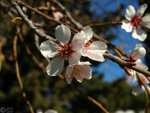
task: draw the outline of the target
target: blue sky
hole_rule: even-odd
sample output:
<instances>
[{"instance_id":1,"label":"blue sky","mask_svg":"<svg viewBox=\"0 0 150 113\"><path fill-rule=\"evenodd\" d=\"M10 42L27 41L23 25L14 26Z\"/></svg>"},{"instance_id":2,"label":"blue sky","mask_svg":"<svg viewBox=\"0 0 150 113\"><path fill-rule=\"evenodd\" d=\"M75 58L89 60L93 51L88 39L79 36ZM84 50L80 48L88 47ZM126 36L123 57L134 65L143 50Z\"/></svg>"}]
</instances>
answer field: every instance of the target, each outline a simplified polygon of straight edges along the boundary
<instances>
[{"instance_id":1,"label":"blue sky","mask_svg":"<svg viewBox=\"0 0 150 113\"><path fill-rule=\"evenodd\" d=\"M94 18L102 18L106 16L108 14L114 12L118 10L118 4L120 4L124 6L124 9L121 11L123 16L125 14L126 8L129 4L130 5L134 6L136 10L138 9L139 5L137 0L103 0L103 2L100 1L102 0L92 0L92 2L91 6L95 8L91 8L94 13ZM124 32L126 31L120 28L122 27L119 25L118 24L117 29L112 26L110 30L108 31L107 31L106 35L112 32L115 34L115 38L111 43L118 46L122 48L125 53L129 54L129 51L133 49L137 43L138 44L141 43L141 42L133 38L132 39L131 33ZM100 74L103 72L105 72L105 74L103 80L107 82L110 82L117 79L126 76L127 78L127 74L124 71L124 70L119 67L119 65L107 59L106 60L106 61L96 67L92 67L93 72ZM144 62L144 59L141 60Z\"/></svg>"}]
</instances>

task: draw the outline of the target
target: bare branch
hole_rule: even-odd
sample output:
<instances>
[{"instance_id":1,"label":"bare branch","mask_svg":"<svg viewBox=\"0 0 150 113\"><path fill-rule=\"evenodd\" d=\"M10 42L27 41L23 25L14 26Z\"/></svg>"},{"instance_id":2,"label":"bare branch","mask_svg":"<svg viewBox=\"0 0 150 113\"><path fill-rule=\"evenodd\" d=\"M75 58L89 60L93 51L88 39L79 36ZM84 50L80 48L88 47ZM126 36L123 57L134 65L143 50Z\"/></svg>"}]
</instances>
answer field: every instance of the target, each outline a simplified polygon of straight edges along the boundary
<instances>
[{"instance_id":1,"label":"bare branch","mask_svg":"<svg viewBox=\"0 0 150 113\"><path fill-rule=\"evenodd\" d=\"M28 19L26 15L25 15L20 7L17 3L18 2L16 2L12 0L10 0L11 4L15 7L18 13L27 24L39 37L42 37L48 39L57 43L58 43L58 41L50 36L45 34L38 29L36 28L38 27L35 27L32 21Z\"/></svg>"}]
</instances>

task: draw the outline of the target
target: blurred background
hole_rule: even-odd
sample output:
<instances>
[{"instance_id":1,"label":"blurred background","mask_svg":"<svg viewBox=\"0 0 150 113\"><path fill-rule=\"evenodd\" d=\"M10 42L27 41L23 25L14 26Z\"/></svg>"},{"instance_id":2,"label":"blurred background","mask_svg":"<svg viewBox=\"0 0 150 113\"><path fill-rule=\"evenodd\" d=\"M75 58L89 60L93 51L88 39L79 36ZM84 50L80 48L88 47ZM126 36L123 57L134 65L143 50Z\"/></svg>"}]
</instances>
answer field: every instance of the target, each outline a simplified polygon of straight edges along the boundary
<instances>
[{"instance_id":1,"label":"blurred background","mask_svg":"<svg viewBox=\"0 0 150 113\"><path fill-rule=\"evenodd\" d=\"M9 2L5 0L1 0L0 3L0 73L0 107L12 107L14 112L15 113L26 113L30 112L30 111L25 99L23 98L16 75L15 60L13 48L13 43L15 35L20 31L21 35L18 39L17 46L19 69L27 99L29 100L35 112L44 112L49 109L55 110L59 113L102 113L102 110L88 100L82 95L73 87L57 76L53 77L48 76L45 72L45 68L48 64L46 59L42 56L36 44L37 40L40 43L46 40L36 36L32 30L28 27L26 23L21 20L16 20L12 22L13 18L17 17L15 10L11 8L11 6ZM146 99L144 91L138 96L134 96L131 94L133 87L138 83L131 83L127 74L117 64L107 59L102 63L95 62L90 60L92 64L93 76L92 80L85 80L81 83L79 83L75 80L73 80L73 84L78 88L88 95L92 97L101 103L106 109L112 113L114 113L118 110L126 111L130 109L134 111L133 113L141 113L145 109L145 105ZM145 13L150 13L150 0L78 0L58 0L70 13L73 18L80 23L85 26L96 23L102 23L115 21L116 22L120 22L124 18L126 7L129 5L135 6L136 11L140 5L144 3L148 3L148 7ZM129 55L129 51L133 49L135 45L141 43L137 40L131 37L131 33L126 33L121 27L120 25L106 25L104 26L92 26L93 31L103 38L109 41L113 44L120 47L124 51ZM76 26L71 23L68 18L64 10L63 10L55 3L50 0L22 0L22 1L48 15L49 16L66 23L76 29ZM54 37L55 28L59 24L48 20L28 9L22 7L23 11L28 15L28 18L33 21L36 25L40 29L50 36ZM142 43L147 51L146 57L142 59L143 63L150 67L150 51L149 46L150 38L149 36L150 32L148 28L143 28L148 35L147 39ZM109 51L113 54L116 54L111 50ZM88 60L90 59L84 58L82 60ZM65 68L62 74L62 76L65 72Z\"/></svg>"}]
</instances>

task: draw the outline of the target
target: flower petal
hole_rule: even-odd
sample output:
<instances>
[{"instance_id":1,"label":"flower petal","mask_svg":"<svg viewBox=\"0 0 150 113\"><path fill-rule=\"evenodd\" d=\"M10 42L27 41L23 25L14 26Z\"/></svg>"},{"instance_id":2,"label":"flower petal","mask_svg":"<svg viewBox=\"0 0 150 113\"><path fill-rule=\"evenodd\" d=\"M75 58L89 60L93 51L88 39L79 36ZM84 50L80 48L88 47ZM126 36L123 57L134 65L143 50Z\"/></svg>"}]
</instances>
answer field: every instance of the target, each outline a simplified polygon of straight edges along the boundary
<instances>
[{"instance_id":1,"label":"flower petal","mask_svg":"<svg viewBox=\"0 0 150 113\"><path fill-rule=\"evenodd\" d=\"M144 64L140 62L136 62L136 66L145 70L148 70L148 67Z\"/></svg>"},{"instance_id":2,"label":"flower petal","mask_svg":"<svg viewBox=\"0 0 150 113\"><path fill-rule=\"evenodd\" d=\"M73 77L74 76L70 76L70 77L66 75L65 74L66 82L69 84L71 84Z\"/></svg>"},{"instance_id":3,"label":"flower petal","mask_svg":"<svg viewBox=\"0 0 150 113\"><path fill-rule=\"evenodd\" d=\"M60 42L64 43L69 41L70 39L71 33L70 29L66 26L62 24L58 26L57 27L55 32L55 36Z\"/></svg>"},{"instance_id":4,"label":"flower petal","mask_svg":"<svg viewBox=\"0 0 150 113\"><path fill-rule=\"evenodd\" d=\"M136 30L135 28L133 32L132 33L132 37L136 39L140 39L138 40L143 41L146 39L147 35L142 29L138 28Z\"/></svg>"},{"instance_id":5,"label":"flower petal","mask_svg":"<svg viewBox=\"0 0 150 113\"><path fill-rule=\"evenodd\" d=\"M53 58L58 52L57 53L58 45L56 43L48 40L43 42L42 42L40 46L40 50L43 56L47 58Z\"/></svg>"},{"instance_id":6,"label":"flower petal","mask_svg":"<svg viewBox=\"0 0 150 113\"><path fill-rule=\"evenodd\" d=\"M132 90L132 94L135 96L139 95L141 91L141 88L138 86L134 87L134 89Z\"/></svg>"},{"instance_id":7,"label":"flower petal","mask_svg":"<svg viewBox=\"0 0 150 113\"><path fill-rule=\"evenodd\" d=\"M85 26L87 27L84 27L82 31L81 30L81 34L83 32L85 32L86 36L86 37L88 41L92 38L93 34L92 28L89 26Z\"/></svg>"},{"instance_id":8,"label":"flower petal","mask_svg":"<svg viewBox=\"0 0 150 113\"><path fill-rule=\"evenodd\" d=\"M131 32L133 27L132 26L130 23L130 21L124 19L123 21L122 19L122 23L121 28L125 30L127 32Z\"/></svg>"},{"instance_id":9,"label":"flower petal","mask_svg":"<svg viewBox=\"0 0 150 113\"><path fill-rule=\"evenodd\" d=\"M89 49L92 50L102 50L106 51L107 47L107 46L104 42L100 41L94 41L96 42L92 42L89 46ZM104 53L105 53L105 52L104 51Z\"/></svg>"},{"instance_id":10,"label":"flower petal","mask_svg":"<svg viewBox=\"0 0 150 113\"><path fill-rule=\"evenodd\" d=\"M71 45L73 48L73 50L77 51L78 49L78 51L83 48L84 44L85 44L87 39L86 40L86 36L85 32L81 32L83 33L79 33L75 34L75 35L72 40Z\"/></svg>"},{"instance_id":11,"label":"flower petal","mask_svg":"<svg viewBox=\"0 0 150 113\"><path fill-rule=\"evenodd\" d=\"M65 75L65 76L69 76L70 77L73 69L74 67L74 65L68 65L67 68Z\"/></svg>"},{"instance_id":12,"label":"flower petal","mask_svg":"<svg viewBox=\"0 0 150 113\"><path fill-rule=\"evenodd\" d=\"M136 14L134 7L130 5L126 8L126 12L125 16L127 20L131 20L132 17L135 16L135 12Z\"/></svg>"},{"instance_id":13,"label":"flower petal","mask_svg":"<svg viewBox=\"0 0 150 113\"><path fill-rule=\"evenodd\" d=\"M93 60L101 62L105 61L103 54L107 51L105 50L87 50L87 51L83 49L82 54L82 56L85 56ZM85 51L86 51L86 52L85 53Z\"/></svg>"},{"instance_id":14,"label":"flower petal","mask_svg":"<svg viewBox=\"0 0 150 113\"><path fill-rule=\"evenodd\" d=\"M135 71L132 72L134 73L132 77L131 75L131 81L134 82L137 80L136 73Z\"/></svg>"},{"instance_id":15,"label":"flower petal","mask_svg":"<svg viewBox=\"0 0 150 113\"><path fill-rule=\"evenodd\" d=\"M148 28L150 28L150 14L145 15L142 19L142 25Z\"/></svg>"},{"instance_id":16,"label":"flower petal","mask_svg":"<svg viewBox=\"0 0 150 113\"><path fill-rule=\"evenodd\" d=\"M146 51L144 47L143 48L141 44L137 44L135 48L130 52L130 56L132 56L134 60L135 59L140 59L144 57L146 53Z\"/></svg>"},{"instance_id":17,"label":"flower petal","mask_svg":"<svg viewBox=\"0 0 150 113\"><path fill-rule=\"evenodd\" d=\"M137 15L140 17L143 15L147 7L147 4L146 3L142 5L138 8Z\"/></svg>"},{"instance_id":18,"label":"flower petal","mask_svg":"<svg viewBox=\"0 0 150 113\"><path fill-rule=\"evenodd\" d=\"M70 65L75 64L79 62L81 57L81 52L80 51L76 51L76 53L75 51L69 59L69 63Z\"/></svg>"},{"instance_id":19,"label":"flower petal","mask_svg":"<svg viewBox=\"0 0 150 113\"><path fill-rule=\"evenodd\" d=\"M99 61L102 62L105 60L103 56L104 53L106 52L107 46L104 42L100 41L96 41L92 43L91 43L87 49L87 51L84 47L81 52L83 53L80 53L84 56L86 56L93 60Z\"/></svg>"},{"instance_id":20,"label":"flower petal","mask_svg":"<svg viewBox=\"0 0 150 113\"><path fill-rule=\"evenodd\" d=\"M60 74L62 72L64 65L64 59L61 58L63 57L57 57L53 59L52 59L46 68L47 74L51 76L55 76Z\"/></svg>"},{"instance_id":21,"label":"flower petal","mask_svg":"<svg viewBox=\"0 0 150 113\"><path fill-rule=\"evenodd\" d=\"M83 80L83 78L78 74L73 74L73 75L77 81L81 83Z\"/></svg>"},{"instance_id":22,"label":"flower petal","mask_svg":"<svg viewBox=\"0 0 150 113\"><path fill-rule=\"evenodd\" d=\"M81 64L79 68L81 68L79 69L83 71L80 72L80 76L86 79L91 79L92 77L92 71L90 67L88 62L87 61L88 64L84 63L86 62L81 62Z\"/></svg>"}]
</instances>

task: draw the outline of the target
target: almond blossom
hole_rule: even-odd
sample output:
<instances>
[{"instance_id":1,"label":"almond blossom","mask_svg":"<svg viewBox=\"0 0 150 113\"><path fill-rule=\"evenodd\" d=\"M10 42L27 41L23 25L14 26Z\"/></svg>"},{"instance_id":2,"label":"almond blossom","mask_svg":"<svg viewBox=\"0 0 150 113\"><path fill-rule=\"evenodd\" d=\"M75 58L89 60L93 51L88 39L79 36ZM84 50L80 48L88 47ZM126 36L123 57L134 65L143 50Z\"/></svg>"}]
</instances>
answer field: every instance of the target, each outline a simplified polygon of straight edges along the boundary
<instances>
[{"instance_id":1,"label":"almond blossom","mask_svg":"<svg viewBox=\"0 0 150 113\"><path fill-rule=\"evenodd\" d=\"M77 44L72 42L71 46L69 43L68 43L70 39L71 33L70 29L64 25L62 24L63 25L59 25L56 29L55 33L56 39L58 39L60 42L60 44L58 44L54 42L49 40L42 42L40 46L40 50L43 56L47 58L53 58L49 63L47 67L46 66L46 70L48 74L48 75L53 76L59 75L62 71L64 67L64 60L67 59L69 60L69 64L77 63L80 59L81 55L80 52L77 51L78 47L75 47L79 45Z\"/></svg>"},{"instance_id":2,"label":"almond blossom","mask_svg":"<svg viewBox=\"0 0 150 113\"><path fill-rule=\"evenodd\" d=\"M133 91L132 89L132 94L136 96L140 94L141 90L141 88L145 90L145 88L142 83L138 80L138 85L134 87ZM150 84L146 77L142 74L139 74L142 81L147 84ZM148 90L150 91L150 87L147 85Z\"/></svg>"},{"instance_id":3,"label":"almond blossom","mask_svg":"<svg viewBox=\"0 0 150 113\"><path fill-rule=\"evenodd\" d=\"M130 52L130 57L127 61L136 63L136 66L141 68L145 70L148 70L148 67L142 63L141 62L141 58L143 58L145 56L146 52L145 48L141 46L143 45L141 44L137 44L135 48L131 51ZM133 82L138 81L138 86L135 87L132 92L134 95L138 95L141 91L142 84L141 84L136 75L136 73L138 73L143 81L143 82L147 82L147 80L144 75L133 70L126 67L125 70L127 73L128 74L131 76L131 81Z\"/></svg>"},{"instance_id":4,"label":"almond blossom","mask_svg":"<svg viewBox=\"0 0 150 113\"><path fill-rule=\"evenodd\" d=\"M77 48L80 48L81 50L81 55L84 56L85 56L93 60L103 62L105 60L103 56L104 53L106 52L107 46L104 42L100 41L96 41L92 42L90 41L93 35L93 32L90 26L86 26L88 27L84 27L83 30L75 35L73 39L73 43L79 43L77 44L81 46Z\"/></svg>"},{"instance_id":5,"label":"almond blossom","mask_svg":"<svg viewBox=\"0 0 150 113\"><path fill-rule=\"evenodd\" d=\"M89 65L91 64L88 62L79 62L77 63L72 65L68 65L67 68L65 75L66 80L68 84L70 84L73 78L74 77L78 82L82 82L84 78L87 79L91 79L92 77L92 71Z\"/></svg>"},{"instance_id":6,"label":"almond blossom","mask_svg":"<svg viewBox=\"0 0 150 113\"><path fill-rule=\"evenodd\" d=\"M150 28L150 14L148 14L143 17L142 16L144 13L147 7L147 4L144 4L140 6L137 12L137 16L136 13L136 12L133 6L129 5L126 10L125 18L127 18L122 21L122 26L121 26L126 32L132 32L132 36L132 37L141 41L144 41L146 39L147 35L141 28L140 25L142 25L148 28ZM132 31L133 27L134 28L133 33Z\"/></svg>"}]
</instances>

